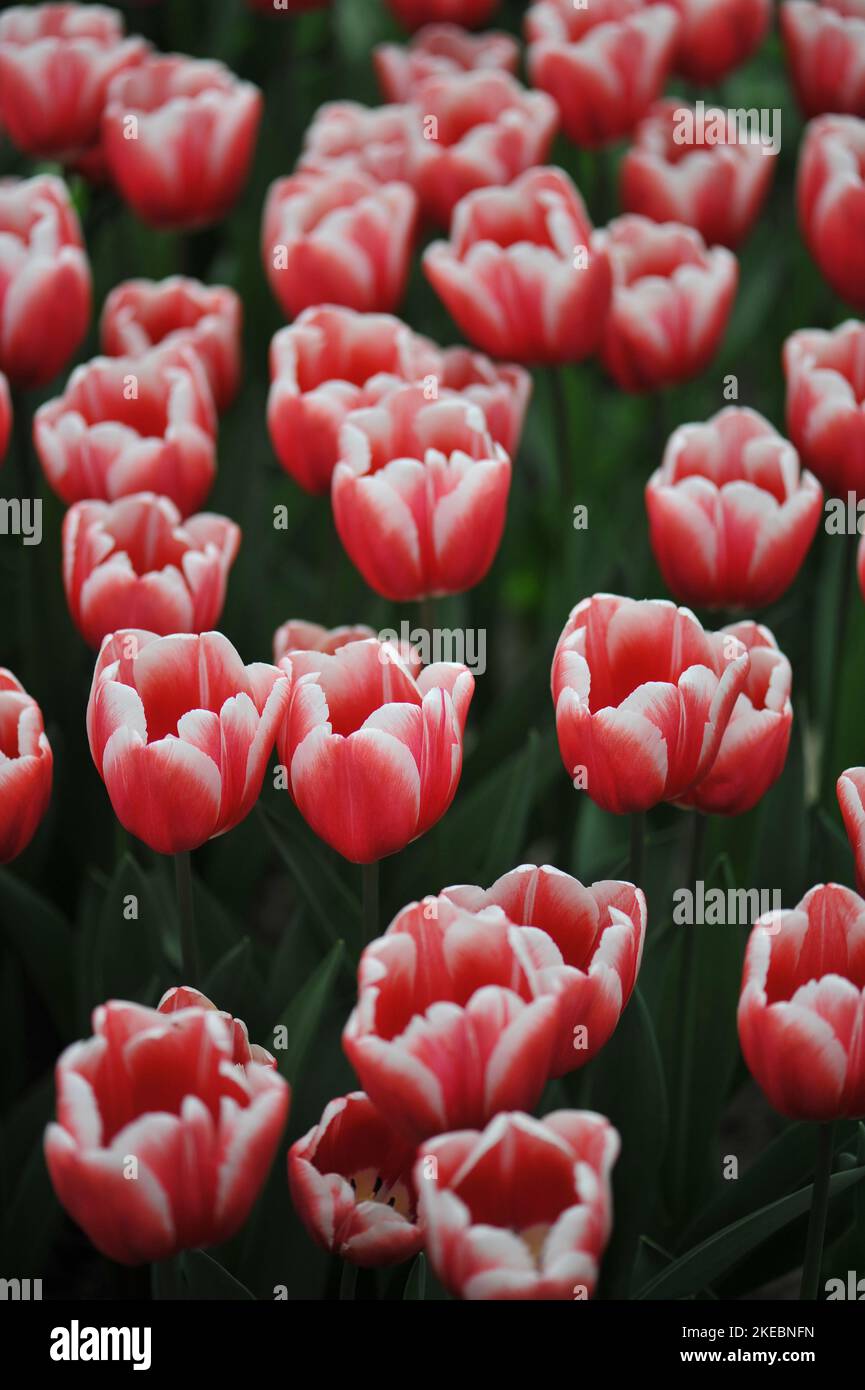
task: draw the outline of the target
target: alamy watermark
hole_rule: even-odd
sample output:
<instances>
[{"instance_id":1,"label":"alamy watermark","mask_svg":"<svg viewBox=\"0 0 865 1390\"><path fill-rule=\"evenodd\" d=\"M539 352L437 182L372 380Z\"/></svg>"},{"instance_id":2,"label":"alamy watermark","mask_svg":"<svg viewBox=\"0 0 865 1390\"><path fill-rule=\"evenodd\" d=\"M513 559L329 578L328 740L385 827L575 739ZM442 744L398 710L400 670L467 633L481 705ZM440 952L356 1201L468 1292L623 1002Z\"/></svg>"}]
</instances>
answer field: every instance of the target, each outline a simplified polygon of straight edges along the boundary
<instances>
[{"instance_id":1,"label":"alamy watermark","mask_svg":"<svg viewBox=\"0 0 865 1390\"><path fill-rule=\"evenodd\" d=\"M704 101L698 100L693 108L685 106L676 109L673 114L674 121L673 138L675 144L701 146L728 145L757 145L765 155L778 155L781 143L781 122L782 112L780 108L725 108L706 106Z\"/></svg>"},{"instance_id":2,"label":"alamy watermark","mask_svg":"<svg viewBox=\"0 0 865 1390\"><path fill-rule=\"evenodd\" d=\"M474 675L483 675L486 670L486 629L412 628L408 621L402 620L399 631L387 628L377 633L380 643L389 644L382 647L380 657L384 663L392 660L391 649L411 646L424 666L439 662L464 664Z\"/></svg>"}]
</instances>

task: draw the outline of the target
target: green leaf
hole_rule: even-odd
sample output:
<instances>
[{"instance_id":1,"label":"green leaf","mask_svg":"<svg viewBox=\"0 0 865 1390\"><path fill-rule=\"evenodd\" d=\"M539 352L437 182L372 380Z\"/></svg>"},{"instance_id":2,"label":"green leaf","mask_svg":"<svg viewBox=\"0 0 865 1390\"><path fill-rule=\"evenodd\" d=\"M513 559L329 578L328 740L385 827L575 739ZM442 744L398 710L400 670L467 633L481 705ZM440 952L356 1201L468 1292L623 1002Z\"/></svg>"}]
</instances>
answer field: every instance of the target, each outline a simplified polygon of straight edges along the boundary
<instances>
[{"instance_id":1,"label":"green leaf","mask_svg":"<svg viewBox=\"0 0 865 1390\"><path fill-rule=\"evenodd\" d=\"M161 919L158 901L147 877L128 851L121 858L103 896L93 951L91 979L91 1004L111 998L143 1000L145 987L151 980L165 977L165 963L159 938Z\"/></svg>"},{"instance_id":2,"label":"green leaf","mask_svg":"<svg viewBox=\"0 0 865 1390\"><path fill-rule=\"evenodd\" d=\"M283 1048L273 1047L280 1071L293 1086L301 1070L308 1051L315 1039L321 1019L343 961L345 950L344 942L338 941L290 1003L277 1024L277 1028L284 1027L287 1035L287 1046Z\"/></svg>"},{"instance_id":3,"label":"green leaf","mask_svg":"<svg viewBox=\"0 0 865 1390\"><path fill-rule=\"evenodd\" d=\"M73 935L68 922L53 905L6 869L0 869L0 929L9 945L14 950L55 1023L62 1038L67 1041L74 1037L75 1002L73 984Z\"/></svg>"},{"instance_id":4,"label":"green leaf","mask_svg":"<svg viewBox=\"0 0 865 1390\"><path fill-rule=\"evenodd\" d=\"M185 1251L180 1258L183 1273L188 1285L188 1297L203 1300L255 1301L251 1291L212 1257L202 1250Z\"/></svg>"},{"instance_id":5,"label":"green leaf","mask_svg":"<svg viewBox=\"0 0 865 1390\"><path fill-rule=\"evenodd\" d=\"M298 825L291 830L267 812L260 803L258 809L267 834L294 881L295 885L309 906L327 941L332 945L344 936L359 940L361 929L361 908L359 899L351 894L311 835ZM342 934L334 922L343 927Z\"/></svg>"},{"instance_id":6,"label":"green leaf","mask_svg":"<svg viewBox=\"0 0 865 1390\"><path fill-rule=\"evenodd\" d=\"M411 1268L405 1287L403 1301L424 1301L426 1293L426 1260L422 1251L416 1258Z\"/></svg>"},{"instance_id":7,"label":"green leaf","mask_svg":"<svg viewBox=\"0 0 865 1390\"><path fill-rule=\"evenodd\" d=\"M494 823L481 882L487 886L518 862L525 841L526 831L533 799L540 741L537 731L532 728L522 753L513 760L512 769L502 797L499 813Z\"/></svg>"}]
</instances>

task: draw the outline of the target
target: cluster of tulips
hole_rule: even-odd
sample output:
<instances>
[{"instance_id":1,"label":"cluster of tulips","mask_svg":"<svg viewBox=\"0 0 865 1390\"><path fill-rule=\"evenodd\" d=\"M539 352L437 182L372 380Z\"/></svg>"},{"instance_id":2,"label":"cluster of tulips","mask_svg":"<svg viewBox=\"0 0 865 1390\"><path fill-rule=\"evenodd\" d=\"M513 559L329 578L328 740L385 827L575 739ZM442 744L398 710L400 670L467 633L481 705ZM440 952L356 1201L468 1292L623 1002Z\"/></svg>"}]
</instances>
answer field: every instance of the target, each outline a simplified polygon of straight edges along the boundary
<instances>
[{"instance_id":1,"label":"cluster of tulips","mask_svg":"<svg viewBox=\"0 0 865 1390\"><path fill-rule=\"evenodd\" d=\"M777 154L751 139L677 141L685 101L661 95L669 75L715 84L754 53L770 27L770 0L536 0L525 17L527 88L515 77L521 48L509 34L468 32L490 21L495 0L388 0L414 38L373 54L384 105L328 102L311 121L295 171L271 185L262 215L262 267L288 319L272 340L267 425L278 462L301 489L330 498L336 530L351 562L373 592L394 603L433 599L479 585L497 557L534 367L565 368L594 356L622 391L651 391L698 376L716 354L737 292L737 249L759 216ZM459 785L474 676L459 663L423 665L414 647L384 642L364 625L331 630L293 618L275 632L272 659L246 664L217 628L242 533L232 519L201 511L215 477L218 417L232 405L242 377L241 304L233 289L175 278L117 284L101 309L101 347L34 416L32 440L45 480L65 505L61 567L71 618L97 657L85 722L91 753L120 825L188 873L188 854L250 815L275 749L293 802L315 834L352 864L374 865L424 834L447 813ZM408 905L363 949L343 1046L362 1088L335 1099L287 1156L291 1196L311 1237L355 1266L393 1265L424 1250L448 1290L469 1299L590 1297L612 1225L611 1175L620 1138L606 1117L577 1109L532 1117L545 1085L595 1058L613 1033L637 982L648 916L640 882L583 883L554 867L521 864L487 888L461 884ZM736 405L673 432L644 492L651 548L676 601L736 618L712 632L674 602L595 594L574 606L551 659L554 720L566 774L605 812L640 815L665 802L706 815L738 816L758 803L784 770L793 722L791 665L768 628L747 616L781 598L799 573L830 497L865 496L865 324L852 319L832 331L801 328L785 344L788 440L754 410ZM169 990L156 1009L114 999L95 1011L92 1038L67 1048L57 1064L57 1117L44 1139L57 1197L102 1253L130 1265L225 1241L245 1223L285 1129L290 1093L273 1056L196 988L194 942L185 935L186 984ZM156 53L100 5L33 4L0 15L0 124L19 151L105 183L152 227L188 230L214 224L233 207L247 176L262 108L261 93L216 62ZM743 1056L771 1104L786 1116L822 1122L865 1115L865 899L834 883L753 924L737 1016ZM786 0L780 18L793 82L808 123L799 158L798 210L805 239L827 281L856 309L865 309L865 7L850 0ZM11 432L11 394L45 384L70 363L91 323L91 277L80 225L63 179L42 172L0 185L0 454ZM52 755L39 706L10 671L0 670L0 862L16 858L34 836L51 798ZM583 150L628 138L619 184L624 214L596 230L573 180L546 162L557 129ZM421 230L444 232L422 252L423 271L469 345L445 349L397 318ZM837 794L865 893L865 767L841 775ZM312 5L255 0L251 8L275 15Z\"/></svg>"}]
</instances>

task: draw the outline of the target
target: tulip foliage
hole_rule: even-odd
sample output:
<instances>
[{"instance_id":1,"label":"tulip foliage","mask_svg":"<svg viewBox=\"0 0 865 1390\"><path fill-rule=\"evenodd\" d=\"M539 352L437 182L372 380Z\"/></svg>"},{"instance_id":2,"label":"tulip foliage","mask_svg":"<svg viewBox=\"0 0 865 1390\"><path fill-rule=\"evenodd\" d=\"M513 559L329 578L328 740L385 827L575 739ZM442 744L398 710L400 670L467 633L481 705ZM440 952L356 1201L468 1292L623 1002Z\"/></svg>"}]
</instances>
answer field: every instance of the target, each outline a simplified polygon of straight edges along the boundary
<instances>
[{"instance_id":1,"label":"tulip foliage","mask_svg":"<svg viewBox=\"0 0 865 1390\"><path fill-rule=\"evenodd\" d=\"M7 1046L0 1082L0 1274L42 1279L79 1299L201 1298L522 1301L815 1298L865 1260L865 249L865 5L862 0L783 0L777 25L769 0L293 0L222 7L170 0L123 7L68 3L6 6L0 14L0 978Z\"/></svg>"}]
</instances>

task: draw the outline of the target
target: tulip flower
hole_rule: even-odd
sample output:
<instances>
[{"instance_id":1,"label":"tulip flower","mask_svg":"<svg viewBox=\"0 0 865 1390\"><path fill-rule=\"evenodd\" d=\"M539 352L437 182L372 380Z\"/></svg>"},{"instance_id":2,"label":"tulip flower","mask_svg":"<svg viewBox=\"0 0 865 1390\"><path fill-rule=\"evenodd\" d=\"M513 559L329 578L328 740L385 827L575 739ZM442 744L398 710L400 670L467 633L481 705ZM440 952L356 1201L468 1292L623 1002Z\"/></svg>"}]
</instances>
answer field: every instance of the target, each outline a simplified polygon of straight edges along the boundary
<instances>
[{"instance_id":1,"label":"tulip flower","mask_svg":"<svg viewBox=\"0 0 865 1390\"><path fill-rule=\"evenodd\" d=\"M262 93L250 83L238 80L222 63L174 55L153 59L115 78L110 84L102 124L102 139L109 170L122 196L141 219L159 228L197 228L219 221L231 210L245 183L255 144L262 110Z\"/></svg>"},{"instance_id":2,"label":"tulip flower","mask_svg":"<svg viewBox=\"0 0 865 1390\"><path fill-rule=\"evenodd\" d=\"M65 183L49 174L27 179L0 180L0 240L4 265L0 279L0 367L15 387L28 388L46 384L64 367L86 335L91 309L91 275L78 220ZM55 309L62 303L62 315Z\"/></svg>"},{"instance_id":3,"label":"tulip flower","mask_svg":"<svg viewBox=\"0 0 865 1390\"><path fill-rule=\"evenodd\" d=\"M94 1036L65 1049L56 1067L57 1119L45 1130L45 1159L57 1198L101 1253L127 1266L167 1258L183 1250L224 1243L241 1228L264 1182L288 1114L289 1087L273 1068L252 1060L242 1063L235 1057L235 1033L228 1019L211 1007L190 1007L167 1013L124 1001L112 1001L94 1010Z\"/></svg>"},{"instance_id":4,"label":"tulip flower","mask_svg":"<svg viewBox=\"0 0 865 1390\"><path fill-rule=\"evenodd\" d=\"M404 386L386 396L379 404L350 413L340 434L340 460L333 474L332 501L335 526L348 554L372 590L397 602L465 591L483 580L494 559L503 533L511 473L510 457L492 439L480 407L451 393L429 401L423 387Z\"/></svg>"},{"instance_id":5,"label":"tulip flower","mask_svg":"<svg viewBox=\"0 0 865 1390\"><path fill-rule=\"evenodd\" d=\"M318 624L298 619L291 619L280 626L274 634L273 643L274 661L278 663L283 657L297 651L316 652L331 655L350 642L370 640L376 636L372 628L362 624L353 627L343 626L329 630Z\"/></svg>"},{"instance_id":6,"label":"tulip flower","mask_svg":"<svg viewBox=\"0 0 865 1390\"><path fill-rule=\"evenodd\" d=\"M779 19L792 81L800 105L805 115L809 117L826 112L846 112L865 117L865 12L849 0L823 0L820 4L805 0L786 0L779 8Z\"/></svg>"},{"instance_id":7,"label":"tulip flower","mask_svg":"<svg viewBox=\"0 0 865 1390\"><path fill-rule=\"evenodd\" d=\"M388 6L397 19L408 29L416 30L424 25L435 22L448 22L470 28L480 28L488 22L498 4L498 0L387 0Z\"/></svg>"},{"instance_id":8,"label":"tulip flower","mask_svg":"<svg viewBox=\"0 0 865 1390\"><path fill-rule=\"evenodd\" d=\"M217 409L222 412L230 405L236 394L240 380L242 309L239 296L226 286L206 286L195 280L176 275L161 281L131 280L119 284L109 293L103 309L100 328L103 351L110 356L139 356L160 345L172 348L188 346L196 351L205 369Z\"/></svg>"},{"instance_id":9,"label":"tulip flower","mask_svg":"<svg viewBox=\"0 0 865 1390\"><path fill-rule=\"evenodd\" d=\"M246 1024L223 1010L219 1010L215 1004L197 989L186 986L178 986L166 990L157 1008L160 1014L172 1014L190 1008L196 1008L216 1011L221 1019L226 1021L232 1032L233 1051L231 1061L235 1066L246 1066L251 1062L276 1069L277 1063L272 1054L259 1044L250 1043Z\"/></svg>"},{"instance_id":10,"label":"tulip flower","mask_svg":"<svg viewBox=\"0 0 865 1390\"><path fill-rule=\"evenodd\" d=\"M289 792L301 813L316 834L350 861L367 865L397 851L432 827L450 807L460 779L464 728L475 680L462 664L433 663L415 677L397 647L371 640L350 642L333 652L296 652L280 661L280 668L294 676L294 693L289 714L280 728L278 743L280 762L287 770Z\"/></svg>"},{"instance_id":11,"label":"tulip flower","mask_svg":"<svg viewBox=\"0 0 865 1390\"><path fill-rule=\"evenodd\" d=\"M680 21L672 4L645 4L643 0L594 0L582 7L569 0L539 0L528 8L525 20L530 83L553 96L559 110L564 133L578 146L592 148L608 144L629 134L662 90L674 57Z\"/></svg>"},{"instance_id":12,"label":"tulip flower","mask_svg":"<svg viewBox=\"0 0 865 1390\"><path fill-rule=\"evenodd\" d=\"M785 343L783 357L787 388L787 417L788 431L804 462L819 478L831 496L846 499L849 491L865 497L865 324L850 320L831 331L803 329L791 335Z\"/></svg>"},{"instance_id":13,"label":"tulip flower","mask_svg":"<svg viewBox=\"0 0 865 1390\"><path fill-rule=\"evenodd\" d=\"M762 43L769 29L772 9L771 0L664 0L674 6L680 19L674 66L679 74L696 84L716 84L744 63Z\"/></svg>"},{"instance_id":14,"label":"tulip flower","mask_svg":"<svg viewBox=\"0 0 865 1390\"><path fill-rule=\"evenodd\" d=\"M439 380L444 392L455 391L466 400L479 406L483 413L492 439L511 457L515 456L519 448L523 425L532 390L532 377L522 367L512 364L494 362L483 355L458 346L444 350L439 369Z\"/></svg>"},{"instance_id":15,"label":"tulip flower","mask_svg":"<svg viewBox=\"0 0 865 1390\"><path fill-rule=\"evenodd\" d=\"M182 853L230 830L248 815L258 797L278 727L288 705L292 687L284 672L262 662L244 666L232 644L218 632L160 637L150 632L127 629L105 638L97 660L87 711L87 728L92 757L109 794L115 814L124 827L159 853Z\"/></svg>"},{"instance_id":16,"label":"tulip flower","mask_svg":"<svg viewBox=\"0 0 865 1390\"><path fill-rule=\"evenodd\" d=\"M52 751L44 730L42 714L37 702L29 695L11 671L0 667L0 863L8 863L27 848L46 812L51 794L53 767Z\"/></svg>"},{"instance_id":17,"label":"tulip flower","mask_svg":"<svg viewBox=\"0 0 865 1390\"><path fill-rule=\"evenodd\" d=\"M410 101L417 87L429 77L479 69L499 69L515 75L519 60L519 44L511 35L490 30L474 36L453 23L430 24L419 30L408 45L385 43L377 45L373 51L373 61L380 89L386 102L399 103Z\"/></svg>"},{"instance_id":18,"label":"tulip flower","mask_svg":"<svg viewBox=\"0 0 865 1390\"><path fill-rule=\"evenodd\" d=\"M749 620L725 627L719 635L737 639L750 654L750 666L745 685L737 700L722 738L718 754L707 775L682 799L682 803L707 814L740 815L752 809L780 777L785 765L791 736L793 712L790 696L793 675L789 661L779 649L771 630Z\"/></svg>"},{"instance_id":19,"label":"tulip flower","mask_svg":"<svg viewBox=\"0 0 865 1390\"><path fill-rule=\"evenodd\" d=\"M329 492L334 467L339 459L339 433L350 410L373 403L401 383L440 378L443 367L438 349L396 318L385 314L362 314L346 308L326 305L305 310L296 322L275 334L270 351L271 384L267 413L268 427L273 447L285 471L308 492Z\"/></svg>"},{"instance_id":20,"label":"tulip flower","mask_svg":"<svg viewBox=\"0 0 865 1390\"><path fill-rule=\"evenodd\" d=\"M601 593L575 606L557 645L552 668L552 691L560 750L567 771L598 806L617 813L644 811L663 801L680 801L712 768L737 700L744 689L751 661L746 647L733 636L704 631L691 611L660 600L639 601Z\"/></svg>"},{"instance_id":21,"label":"tulip flower","mask_svg":"<svg viewBox=\"0 0 865 1390\"><path fill-rule=\"evenodd\" d=\"M645 493L653 552L669 589L681 601L694 606L725 609L758 608L776 601L787 589L799 571L822 516L822 489L813 474L801 470L795 449L758 413L747 408L726 407L705 423L680 426L668 441L661 466L650 478Z\"/></svg>"},{"instance_id":22,"label":"tulip flower","mask_svg":"<svg viewBox=\"0 0 865 1390\"><path fill-rule=\"evenodd\" d=\"M559 1008L555 994L535 994L527 934L514 927L497 907L471 913L442 896L413 903L400 912L383 936L366 946L358 968L358 1002L343 1032L344 1049L368 1096L399 1133L415 1143L446 1130L483 1124L501 1109L533 1107L548 1077L559 1025Z\"/></svg>"},{"instance_id":23,"label":"tulip flower","mask_svg":"<svg viewBox=\"0 0 865 1390\"><path fill-rule=\"evenodd\" d=\"M13 412L8 382L4 374L0 371L0 465L5 458L11 436L13 423Z\"/></svg>"},{"instance_id":24,"label":"tulip flower","mask_svg":"<svg viewBox=\"0 0 865 1390\"><path fill-rule=\"evenodd\" d=\"M773 1108L792 1119L826 1121L846 1117L857 1118L865 1114L865 981L865 901L850 889L832 883L811 888L795 909L769 912L756 921L748 941L738 1012L739 1037L745 1061Z\"/></svg>"},{"instance_id":25,"label":"tulip flower","mask_svg":"<svg viewBox=\"0 0 865 1390\"><path fill-rule=\"evenodd\" d=\"M464 195L480 187L505 185L547 158L558 120L555 104L544 92L527 92L515 78L501 70L479 70L431 77L415 93L413 181L427 218L446 229L456 205Z\"/></svg>"},{"instance_id":26,"label":"tulip flower","mask_svg":"<svg viewBox=\"0 0 865 1390\"><path fill-rule=\"evenodd\" d=\"M212 514L200 514L183 520L170 499L143 492L113 502L83 501L70 508L64 520L62 536L64 584L72 618L85 640L97 649L105 636L125 626L143 629L162 635L185 632L198 633L213 628L222 614L228 575L240 543L241 531L230 519Z\"/></svg>"},{"instance_id":27,"label":"tulip flower","mask_svg":"<svg viewBox=\"0 0 865 1390\"><path fill-rule=\"evenodd\" d=\"M101 120L109 82L120 73L140 63L148 51L148 43L137 37L123 39L124 24L121 12L96 4L38 4L12 6L0 14L0 122L15 145L31 157L70 163L92 153L99 141Z\"/></svg>"},{"instance_id":28,"label":"tulip flower","mask_svg":"<svg viewBox=\"0 0 865 1390\"><path fill-rule=\"evenodd\" d=\"M330 1102L318 1123L292 1145L288 1155L288 1176L294 1207L315 1243L360 1267L377 1267L399 1263L416 1255L423 1245L423 1231L417 1219L417 1197L412 1169L416 1148L395 1132L363 1092L356 1091Z\"/></svg>"},{"instance_id":29,"label":"tulip flower","mask_svg":"<svg viewBox=\"0 0 865 1390\"><path fill-rule=\"evenodd\" d=\"M643 215L658 223L677 222L694 228L708 245L720 244L735 249L751 229L765 200L774 173L776 155L758 140L739 140L725 113L727 139L722 143L709 142L694 122L694 109L677 97L670 97L654 104L637 128L633 144L625 154L620 167L621 202L627 212Z\"/></svg>"},{"instance_id":30,"label":"tulip flower","mask_svg":"<svg viewBox=\"0 0 865 1390\"><path fill-rule=\"evenodd\" d=\"M852 767L843 772L837 782L837 795L846 832L854 854L857 886L860 893L865 892L865 767Z\"/></svg>"},{"instance_id":31,"label":"tulip flower","mask_svg":"<svg viewBox=\"0 0 865 1390\"><path fill-rule=\"evenodd\" d=\"M611 273L607 252L595 248L591 223L580 195L567 175L557 168L535 168L506 188L484 189L468 194L454 211L450 242L438 241L428 247L423 262L425 272L463 333L485 351L497 356L511 356L524 363L558 364L579 361L598 348L611 294Z\"/></svg>"},{"instance_id":32,"label":"tulip flower","mask_svg":"<svg viewBox=\"0 0 865 1390\"><path fill-rule=\"evenodd\" d=\"M650 390L691 379L707 368L725 331L737 287L738 265L734 254L719 245L708 250L696 230L673 223L656 224L641 216L627 215L617 219L595 237L596 244L608 248L613 272L613 295L602 342L602 361L620 388L630 391Z\"/></svg>"},{"instance_id":33,"label":"tulip flower","mask_svg":"<svg viewBox=\"0 0 865 1390\"><path fill-rule=\"evenodd\" d=\"M843 298L861 310L865 309L865 268L861 251L861 228L865 210L865 121L851 116L826 115L816 119L807 126L800 150L797 177L797 201L799 221L803 237L816 264L833 289ZM865 63L865 21L860 24L863 35L862 56Z\"/></svg>"},{"instance_id":34,"label":"tulip flower","mask_svg":"<svg viewBox=\"0 0 865 1390\"><path fill-rule=\"evenodd\" d=\"M43 404L35 414L33 439L48 483L67 505L83 499L113 500L147 490L168 497L185 517L203 502L215 476L215 413L207 378L198 356L190 348L158 349L138 358L99 357L73 371L63 395Z\"/></svg>"},{"instance_id":35,"label":"tulip flower","mask_svg":"<svg viewBox=\"0 0 865 1390\"><path fill-rule=\"evenodd\" d=\"M560 1076L585 1064L597 1053L612 1034L630 998L640 965L646 926L646 900L640 889L627 882L605 881L586 886L552 866L523 865L498 879L488 891L467 884L445 889L442 896L470 912L480 912L489 907L500 907L512 924L535 929L531 934L535 970L534 987L538 993L552 992L558 998L560 1021L551 1067L552 1076Z\"/></svg>"},{"instance_id":36,"label":"tulip flower","mask_svg":"<svg viewBox=\"0 0 865 1390\"><path fill-rule=\"evenodd\" d=\"M421 1216L426 1229L426 1250L435 1273L453 1295L468 1300L569 1300L589 1298L596 1286L601 1258L613 1225L610 1174L621 1147L618 1133L603 1116L588 1111L559 1110L539 1120L522 1113L497 1114L482 1132L470 1130L441 1135L423 1145L414 1168Z\"/></svg>"},{"instance_id":37,"label":"tulip flower","mask_svg":"<svg viewBox=\"0 0 865 1390\"><path fill-rule=\"evenodd\" d=\"M411 184L413 180L414 140L423 118L410 104L391 104L371 108L354 101L341 100L323 103L317 110L304 136L297 172L335 175L339 173L352 177L361 174L381 184L399 182Z\"/></svg>"},{"instance_id":38,"label":"tulip flower","mask_svg":"<svg viewBox=\"0 0 865 1390\"><path fill-rule=\"evenodd\" d=\"M406 183L379 184L360 171L353 173L318 174L303 172L275 181L267 195L262 222L262 253L270 287L287 316L295 317L308 308L325 304L341 304L358 310L391 311L399 304L405 289L417 216L417 198Z\"/></svg>"}]
</instances>

